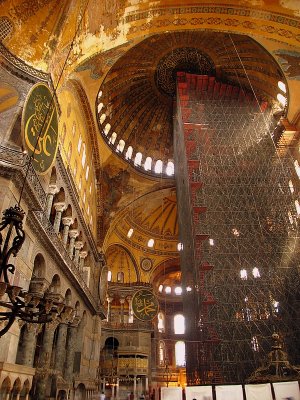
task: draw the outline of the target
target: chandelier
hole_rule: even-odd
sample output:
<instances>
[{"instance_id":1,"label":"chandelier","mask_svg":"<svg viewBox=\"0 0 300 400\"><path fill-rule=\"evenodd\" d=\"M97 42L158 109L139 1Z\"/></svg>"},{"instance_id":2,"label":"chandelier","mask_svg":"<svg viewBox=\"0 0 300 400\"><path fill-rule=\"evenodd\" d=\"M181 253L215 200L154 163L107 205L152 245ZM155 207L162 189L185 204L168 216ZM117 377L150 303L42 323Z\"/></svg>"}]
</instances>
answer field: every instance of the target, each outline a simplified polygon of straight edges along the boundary
<instances>
[{"instance_id":1,"label":"chandelier","mask_svg":"<svg viewBox=\"0 0 300 400\"><path fill-rule=\"evenodd\" d=\"M50 293L43 294L25 291L21 287L10 284L9 274L14 274L15 270L15 266L10 261L11 256L16 257L24 242L25 238L25 233L23 229L23 220L25 213L18 204L5 210L0 225L0 337L4 335L10 328L16 319L31 323L45 323L53 321L57 319L71 322L76 316L76 311L71 307L58 300L57 295Z\"/></svg>"}]
</instances>

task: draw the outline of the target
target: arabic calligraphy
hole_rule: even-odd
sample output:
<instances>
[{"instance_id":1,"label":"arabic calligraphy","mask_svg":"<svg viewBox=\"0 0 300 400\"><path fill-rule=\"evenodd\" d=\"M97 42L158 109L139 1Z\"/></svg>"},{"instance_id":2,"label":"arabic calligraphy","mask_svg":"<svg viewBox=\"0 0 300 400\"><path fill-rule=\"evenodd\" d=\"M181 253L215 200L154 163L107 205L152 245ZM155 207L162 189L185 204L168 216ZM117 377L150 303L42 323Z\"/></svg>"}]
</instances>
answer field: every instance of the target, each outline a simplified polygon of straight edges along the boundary
<instances>
[{"instance_id":1,"label":"arabic calligraphy","mask_svg":"<svg viewBox=\"0 0 300 400\"><path fill-rule=\"evenodd\" d=\"M158 301L155 295L149 290L145 289L140 289L133 297L132 302L132 306L134 314L138 319L146 321L150 321L157 315L159 307Z\"/></svg>"},{"instance_id":2,"label":"arabic calligraphy","mask_svg":"<svg viewBox=\"0 0 300 400\"><path fill-rule=\"evenodd\" d=\"M58 120L56 107L51 93L48 87L44 84L39 83L33 87L27 99L23 114L24 144L29 155L33 155L32 164L37 173L43 174L47 172L51 166L55 158L58 144Z\"/></svg>"}]
</instances>

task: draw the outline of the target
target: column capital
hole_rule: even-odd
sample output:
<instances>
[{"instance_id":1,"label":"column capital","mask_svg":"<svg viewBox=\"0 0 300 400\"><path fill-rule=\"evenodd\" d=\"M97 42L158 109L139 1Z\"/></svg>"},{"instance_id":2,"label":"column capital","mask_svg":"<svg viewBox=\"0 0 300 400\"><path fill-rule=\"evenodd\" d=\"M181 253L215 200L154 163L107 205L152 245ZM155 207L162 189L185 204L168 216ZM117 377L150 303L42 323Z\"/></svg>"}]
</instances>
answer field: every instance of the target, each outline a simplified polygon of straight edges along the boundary
<instances>
[{"instance_id":1,"label":"column capital","mask_svg":"<svg viewBox=\"0 0 300 400\"><path fill-rule=\"evenodd\" d=\"M119 298L120 304L124 304L125 300L125 299L126 298L122 297L120 299Z\"/></svg>"},{"instance_id":2,"label":"column capital","mask_svg":"<svg viewBox=\"0 0 300 400\"><path fill-rule=\"evenodd\" d=\"M70 230L69 233L70 238L74 238L75 239L79 234L78 230L76 229L72 229L74 230Z\"/></svg>"},{"instance_id":3,"label":"column capital","mask_svg":"<svg viewBox=\"0 0 300 400\"><path fill-rule=\"evenodd\" d=\"M63 202L58 202L54 204L54 209L55 207L56 212L62 212L67 208L65 203Z\"/></svg>"},{"instance_id":4,"label":"column capital","mask_svg":"<svg viewBox=\"0 0 300 400\"><path fill-rule=\"evenodd\" d=\"M113 297L109 296L107 296L106 299L108 303L111 303L113 301Z\"/></svg>"},{"instance_id":5,"label":"column capital","mask_svg":"<svg viewBox=\"0 0 300 400\"><path fill-rule=\"evenodd\" d=\"M50 184L48 188L48 194L50 194L54 195L59 192L59 187L58 189L57 185L53 184Z\"/></svg>"},{"instance_id":6,"label":"column capital","mask_svg":"<svg viewBox=\"0 0 300 400\"><path fill-rule=\"evenodd\" d=\"M77 250L81 250L81 249L83 246L83 242L81 241L76 241L74 245L75 249Z\"/></svg>"},{"instance_id":7,"label":"column capital","mask_svg":"<svg viewBox=\"0 0 300 400\"><path fill-rule=\"evenodd\" d=\"M63 217L62 220L63 225L66 226L70 226L74 221L72 217Z\"/></svg>"},{"instance_id":8,"label":"column capital","mask_svg":"<svg viewBox=\"0 0 300 400\"><path fill-rule=\"evenodd\" d=\"M79 257L82 259L85 259L87 257L88 253L87 251L82 251L79 253Z\"/></svg>"}]
</instances>

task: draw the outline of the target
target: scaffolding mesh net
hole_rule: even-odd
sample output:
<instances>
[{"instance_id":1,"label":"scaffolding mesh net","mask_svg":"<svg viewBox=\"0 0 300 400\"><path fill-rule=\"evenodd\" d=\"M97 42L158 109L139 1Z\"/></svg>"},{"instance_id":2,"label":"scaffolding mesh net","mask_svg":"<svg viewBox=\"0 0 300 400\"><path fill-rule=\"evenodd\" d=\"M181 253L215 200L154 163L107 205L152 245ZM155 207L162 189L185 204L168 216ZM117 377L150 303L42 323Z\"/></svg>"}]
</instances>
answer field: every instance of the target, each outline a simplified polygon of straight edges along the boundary
<instances>
[{"instance_id":1,"label":"scaffolding mesh net","mask_svg":"<svg viewBox=\"0 0 300 400\"><path fill-rule=\"evenodd\" d=\"M288 152L277 152L275 134L278 130L272 111L264 101L258 104L252 95L237 87L217 82L215 78L178 73L178 91L174 129L174 141L180 239L184 246L181 255L182 281L184 286L192 289L185 292L183 299L187 323L186 355L187 359L187 384L192 385L201 383L242 382L259 366L270 350L272 333L276 331L280 335L293 363L300 363L299 322L299 267L297 215L294 196L288 182L295 174L293 159Z\"/></svg>"}]
</instances>

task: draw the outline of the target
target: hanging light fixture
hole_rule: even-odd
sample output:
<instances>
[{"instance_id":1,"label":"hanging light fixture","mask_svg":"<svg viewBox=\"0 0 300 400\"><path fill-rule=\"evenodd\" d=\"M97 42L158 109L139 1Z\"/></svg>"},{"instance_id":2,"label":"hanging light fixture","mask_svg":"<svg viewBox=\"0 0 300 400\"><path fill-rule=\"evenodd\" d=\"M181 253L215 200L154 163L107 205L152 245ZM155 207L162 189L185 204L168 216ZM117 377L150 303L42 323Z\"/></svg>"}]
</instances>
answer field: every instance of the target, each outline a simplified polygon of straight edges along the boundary
<instances>
[{"instance_id":1,"label":"hanging light fixture","mask_svg":"<svg viewBox=\"0 0 300 400\"><path fill-rule=\"evenodd\" d=\"M59 318L65 321L71 322L76 316L76 311L57 299L55 294L47 293L43 296L34 291L30 292L24 291L21 287L10 284L9 274L13 275L15 271L15 267L10 261L11 256L16 257L24 242L25 238L25 233L23 229L23 220L25 213L18 205L5 209L0 226L0 304L1 308L0 315L0 337L8 331L16 319L20 319L26 322L33 323L46 323Z\"/></svg>"}]
</instances>

